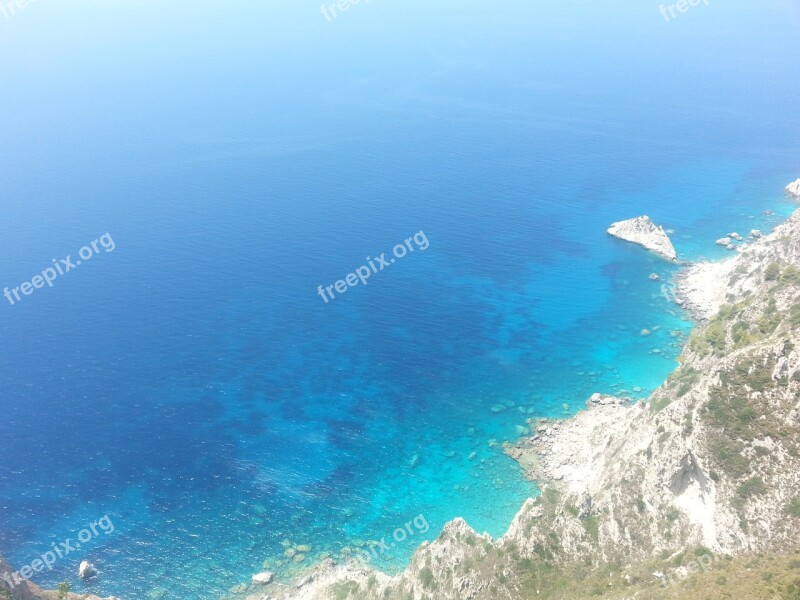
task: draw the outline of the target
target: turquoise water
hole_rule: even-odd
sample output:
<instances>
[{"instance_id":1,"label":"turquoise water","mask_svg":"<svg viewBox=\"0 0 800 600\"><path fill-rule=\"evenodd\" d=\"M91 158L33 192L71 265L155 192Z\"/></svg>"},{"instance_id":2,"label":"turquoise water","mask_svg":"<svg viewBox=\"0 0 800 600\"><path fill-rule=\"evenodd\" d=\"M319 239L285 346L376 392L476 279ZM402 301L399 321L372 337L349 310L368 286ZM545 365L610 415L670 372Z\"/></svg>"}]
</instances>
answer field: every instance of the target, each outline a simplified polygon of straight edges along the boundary
<instances>
[{"instance_id":1,"label":"turquoise water","mask_svg":"<svg viewBox=\"0 0 800 600\"><path fill-rule=\"evenodd\" d=\"M0 25L0 85L8 104L0 126L3 166L0 286L15 286L107 231L117 246L13 306L0 304L0 453L0 552L20 567L107 513L116 526L33 578L44 586L72 577L84 557L98 565L101 577L74 589L125 598L156 597L194 600L215 597L282 558L285 540L313 546L305 561L277 568L282 577L320 557L385 537L422 514L428 526L375 559L387 571L401 569L421 539L434 539L446 521L461 515L478 530L501 536L524 500L538 492L500 448L534 417L570 416L596 391L646 397L673 369L692 322L661 294L675 267L604 234L610 222L644 213L670 229L682 259L725 256L713 241L731 231L767 230L794 209L781 190L800 173L796 27L799 9L783 3L709 5L665 24L654 7L628 2L394 4L375 0L327 22L316 5L282 3L221 8L208 2L34 5ZM422 229L430 243L326 305L316 293Z\"/></svg>"}]
</instances>

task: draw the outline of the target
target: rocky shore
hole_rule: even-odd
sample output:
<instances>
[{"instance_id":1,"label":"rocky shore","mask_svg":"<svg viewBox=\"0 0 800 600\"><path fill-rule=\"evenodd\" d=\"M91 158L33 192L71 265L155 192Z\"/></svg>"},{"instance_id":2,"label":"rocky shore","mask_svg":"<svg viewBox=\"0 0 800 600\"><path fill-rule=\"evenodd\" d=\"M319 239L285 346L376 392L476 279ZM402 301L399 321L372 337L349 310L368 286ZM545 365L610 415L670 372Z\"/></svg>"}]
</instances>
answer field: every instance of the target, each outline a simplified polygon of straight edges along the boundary
<instances>
[{"instance_id":1,"label":"rocky shore","mask_svg":"<svg viewBox=\"0 0 800 600\"><path fill-rule=\"evenodd\" d=\"M640 596L631 586L633 580L642 589L663 590L665 583L688 572L682 557L694 549L714 556L796 551L800 546L800 311L800 217L799 211L768 236L758 232L727 261L690 265L679 279L680 302L704 320L686 346L680 366L647 401L634 402L597 392L587 402L587 409L567 420L534 423L533 433L504 448L541 487L542 495L526 502L503 537L495 540L474 531L460 518L448 524L436 541L420 546L406 571L394 578L358 565L325 561L293 585L270 584L269 589L251 591L247 600L395 599L424 598L436 600L558 598L576 600L599 595L585 587L595 572L602 573L602 597L624 599L636 597L667 598L661 595ZM658 252L672 261L673 254L662 245ZM646 570L660 559L659 569Z\"/></svg>"},{"instance_id":2,"label":"rocky shore","mask_svg":"<svg viewBox=\"0 0 800 600\"><path fill-rule=\"evenodd\" d=\"M107 599L103 599L93 595L79 594L44 590L29 580L20 579L18 583L12 574L15 573L15 569L10 565L0 555L0 599L5 600L120 600L112 597ZM8 584L8 580L10 580L13 585Z\"/></svg>"},{"instance_id":3,"label":"rocky shore","mask_svg":"<svg viewBox=\"0 0 800 600\"><path fill-rule=\"evenodd\" d=\"M295 582L286 585L266 571L230 594L231 599L262 600L567 600L586 600L600 596L609 600L672 599L666 587L687 576L698 556L714 570L714 561L773 554L784 558L800 550L800 210L769 234L754 235L724 262L691 264L679 278L679 301L702 320L685 347L678 369L645 401L633 401L597 392L587 400L587 409L568 419L533 421L530 434L503 448L542 489L540 498L526 500L505 535L498 539L476 533L462 518L449 522L435 542L421 544L404 573L392 577L353 561L339 564L329 558L307 569ZM26 586L29 595L10 595L13 600L57 597ZM673 255L659 242L660 253L667 258ZM722 577L715 577L711 584L723 586Z\"/></svg>"}]
</instances>

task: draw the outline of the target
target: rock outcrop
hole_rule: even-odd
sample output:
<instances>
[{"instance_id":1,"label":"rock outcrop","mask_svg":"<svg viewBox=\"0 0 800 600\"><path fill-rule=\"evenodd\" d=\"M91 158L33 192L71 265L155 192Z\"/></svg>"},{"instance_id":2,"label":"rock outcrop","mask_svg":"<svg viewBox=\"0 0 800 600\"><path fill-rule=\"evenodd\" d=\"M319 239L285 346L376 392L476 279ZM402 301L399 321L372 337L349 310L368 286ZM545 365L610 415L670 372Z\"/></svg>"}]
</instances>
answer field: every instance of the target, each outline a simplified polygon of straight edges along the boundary
<instances>
[{"instance_id":1,"label":"rock outcrop","mask_svg":"<svg viewBox=\"0 0 800 600\"><path fill-rule=\"evenodd\" d=\"M274 575L272 572L262 572L252 576L252 583L256 585L267 585L273 581Z\"/></svg>"},{"instance_id":2,"label":"rock outcrop","mask_svg":"<svg viewBox=\"0 0 800 600\"><path fill-rule=\"evenodd\" d=\"M5 600L104 600L94 595L79 594L68 592L62 593L44 590L29 580L19 577L18 572L0 556L0 599ZM106 600L120 600L117 598L111 597Z\"/></svg>"},{"instance_id":3,"label":"rock outcrop","mask_svg":"<svg viewBox=\"0 0 800 600\"><path fill-rule=\"evenodd\" d=\"M613 223L607 231L610 235L623 240L640 245L670 261L677 262L677 253L671 241L663 227L657 225L646 215L623 221Z\"/></svg>"},{"instance_id":4,"label":"rock outcrop","mask_svg":"<svg viewBox=\"0 0 800 600\"><path fill-rule=\"evenodd\" d=\"M786 191L789 196L795 199L800 200L800 179L799 179L789 184L786 188Z\"/></svg>"},{"instance_id":5,"label":"rock outcrop","mask_svg":"<svg viewBox=\"0 0 800 600\"><path fill-rule=\"evenodd\" d=\"M97 574L96 568L88 561L85 560L80 563L78 572L80 579L88 579L96 576Z\"/></svg>"}]
</instances>

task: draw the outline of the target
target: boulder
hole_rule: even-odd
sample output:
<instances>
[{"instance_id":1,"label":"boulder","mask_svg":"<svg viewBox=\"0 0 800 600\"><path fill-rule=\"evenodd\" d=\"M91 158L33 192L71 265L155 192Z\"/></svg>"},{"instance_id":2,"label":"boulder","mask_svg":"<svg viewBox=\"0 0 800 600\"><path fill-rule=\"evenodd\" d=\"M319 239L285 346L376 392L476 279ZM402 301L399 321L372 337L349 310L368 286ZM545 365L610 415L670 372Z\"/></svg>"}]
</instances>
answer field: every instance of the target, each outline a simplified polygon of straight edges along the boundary
<instances>
[{"instance_id":1,"label":"boulder","mask_svg":"<svg viewBox=\"0 0 800 600\"><path fill-rule=\"evenodd\" d=\"M97 575L97 571L94 566L94 565L85 560L80 563L79 568L79 577L82 579L87 579L93 577Z\"/></svg>"},{"instance_id":2,"label":"boulder","mask_svg":"<svg viewBox=\"0 0 800 600\"><path fill-rule=\"evenodd\" d=\"M724 237L719 239L714 242L718 245L726 247L732 244L731 238L727 237Z\"/></svg>"},{"instance_id":3,"label":"boulder","mask_svg":"<svg viewBox=\"0 0 800 600\"><path fill-rule=\"evenodd\" d=\"M272 572L265 571L252 576L252 583L256 585L267 585L273 581L274 575Z\"/></svg>"}]
</instances>

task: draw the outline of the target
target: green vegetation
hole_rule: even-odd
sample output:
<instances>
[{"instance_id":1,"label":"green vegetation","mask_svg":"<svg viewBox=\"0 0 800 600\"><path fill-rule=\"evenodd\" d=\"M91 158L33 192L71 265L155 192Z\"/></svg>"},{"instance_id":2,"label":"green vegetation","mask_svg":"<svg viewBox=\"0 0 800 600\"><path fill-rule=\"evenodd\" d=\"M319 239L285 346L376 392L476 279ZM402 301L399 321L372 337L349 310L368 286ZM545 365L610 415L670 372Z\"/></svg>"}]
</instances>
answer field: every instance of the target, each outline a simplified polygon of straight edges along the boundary
<instances>
[{"instance_id":1,"label":"green vegetation","mask_svg":"<svg viewBox=\"0 0 800 600\"><path fill-rule=\"evenodd\" d=\"M768 335L774 332L780 324L783 318L777 310L776 302L775 298L771 298L766 306L764 314L757 323L759 332L763 335Z\"/></svg>"},{"instance_id":2,"label":"green vegetation","mask_svg":"<svg viewBox=\"0 0 800 600\"><path fill-rule=\"evenodd\" d=\"M590 516L583 519L582 523L588 534L589 534L593 541L598 541L599 537L599 521L597 517L593 516Z\"/></svg>"},{"instance_id":3,"label":"green vegetation","mask_svg":"<svg viewBox=\"0 0 800 600\"><path fill-rule=\"evenodd\" d=\"M727 346L727 332L728 326L731 322L744 320L740 318L751 303L753 299L749 299L733 304L724 304L719 311L704 328L695 330L690 337L689 344L689 349L702 355L712 352L718 355L723 354Z\"/></svg>"},{"instance_id":4,"label":"green vegetation","mask_svg":"<svg viewBox=\"0 0 800 600\"><path fill-rule=\"evenodd\" d=\"M360 590L360 588L356 582L348 581L335 583L332 589L334 600L346 600L349 598L358 598L362 597Z\"/></svg>"},{"instance_id":5,"label":"green vegetation","mask_svg":"<svg viewBox=\"0 0 800 600\"><path fill-rule=\"evenodd\" d=\"M780 276L780 280L781 284L786 285L796 286L800 285L800 271L793 265L787 265L782 271Z\"/></svg>"},{"instance_id":6,"label":"green vegetation","mask_svg":"<svg viewBox=\"0 0 800 600\"><path fill-rule=\"evenodd\" d=\"M752 477L743 482L739 487L737 491L738 495L743 498L746 499L756 495L764 495L767 491L766 486L762 478L755 476L757 477Z\"/></svg>"},{"instance_id":7,"label":"green vegetation","mask_svg":"<svg viewBox=\"0 0 800 600\"><path fill-rule=\"evenodd\" d=\"M681 554L673 560L656 560L632 566L613 564L592 568L578 562L565 567L522 560L518 565L523 575L525 600L624 600L632 598L647 600L728 600L740 598L750 600L800 600L800 554L774 555L733 559L729 557L714 557L706 548L695 548ZM680 565L687 567L692 564L695 572L682 579L674 571ZM652 575L657 570L669 576L666 586Z\"/></svg>"},{"instance_id":8,"label":"green vegetation","mask_svg":"<svg viewBox=\"0 0 800 600\"><path fill-rule=\"evenodd\" d=\"M751 466L742 453L747 445L756 439L762 439L766 436L791 442L790 428L780 419L775 416L775 412L765 397L748 394L747 389L763 394L779 384L771 376L775 361L749 357L739 359L733 368L720 373L720 385L711 389L709 393L709 401L704 408L706 420L711 427L709 445L722 471L737 480L749 475Z\"/></svg>"},{"instance_id":9,"label":"green vegetation","mask_svg":"<svg viewBox=\"0 0 800 600\"><path fill-rule=\"evenodd\" d=\"M778 282L774 289L779 290L791 286L796 286L800 285L800 271L793 264L782 266L777 262L772 262L767 267L764 274L764 280L768 282Z\"/></svg>"},{"instance_id":10,"label":"green vegetation","mask_svg":"<svg viewBox=\"0 0 800 600\"><path fill-rule=\"evenodd\" d=\"M434 576L430 568L424 567L419 574L420 579L424 587L429 590L436 590L437 587Z\"/></svg>"},{"instance_id":11,"label":"green vegetation","mask_svg":"<svg viewBox=\"0 0 800 600\"><path fill-rule=\"evenodd\" d=\"M57 589L58 595L59 600L63 600L66 599L71 591L71 585L68 581L64 581L59 585Z\"/></svg>"},{"instance_id":12,"label":"green vegetation","mask_svg":"<svg viewBox=\"0 0 800 600\"><path fill-rule=\"evenodd\" d=\"M765 281L776 281L780 276L781 272L781 268L779 262L771 262L767 267L765 271L764 277Z\"/></svg>"}]
</instances>

